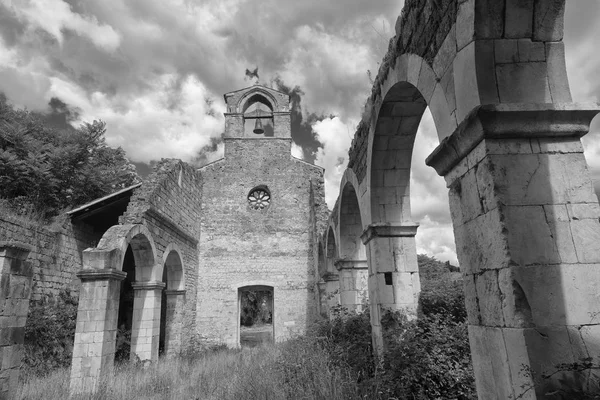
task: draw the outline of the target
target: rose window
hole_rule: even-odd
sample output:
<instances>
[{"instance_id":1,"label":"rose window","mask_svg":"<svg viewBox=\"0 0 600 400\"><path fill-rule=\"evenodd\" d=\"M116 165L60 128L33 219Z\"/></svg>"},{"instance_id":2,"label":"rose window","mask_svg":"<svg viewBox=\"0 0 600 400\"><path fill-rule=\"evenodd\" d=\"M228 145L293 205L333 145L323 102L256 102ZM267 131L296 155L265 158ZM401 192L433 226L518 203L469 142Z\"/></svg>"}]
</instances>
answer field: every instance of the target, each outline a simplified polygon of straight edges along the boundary
<instances>
[{"instance_id":1,"label":"rose window","mask_svg":"<svg viewBox=\"0 0 600 400\"><path fill-rule=\"evenodd\" d=\"M265 209L270 203L270 194L266 189L262 188L258 188L253 190L252 190L248 196L248 201L252 209L258 210Z\"/></svg>"}]
</instances>

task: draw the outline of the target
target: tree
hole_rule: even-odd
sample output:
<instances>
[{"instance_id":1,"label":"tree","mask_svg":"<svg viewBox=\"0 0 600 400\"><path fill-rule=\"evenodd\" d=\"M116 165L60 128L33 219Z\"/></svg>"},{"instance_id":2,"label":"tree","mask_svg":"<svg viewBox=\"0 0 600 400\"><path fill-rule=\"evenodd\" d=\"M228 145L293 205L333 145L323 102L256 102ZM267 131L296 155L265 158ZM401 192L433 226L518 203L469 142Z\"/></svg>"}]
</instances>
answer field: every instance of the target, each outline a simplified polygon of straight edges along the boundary
<instances>
[{"instance_id":1,"label":"tree","mask_svg":"<svg viewBox=\"0 0 600 400\"><path fill-rule=\"evenodd\" d=\"M134 166L127 159L122 148L110 148L105 141L106 124L101 121L85 123L78 128L68 126L61 129L51 127L44 123L43 115L16 109L9 104L4 96L0 96L0 198L8 200L17 213L21 213L33 209L39 211L45 218L57 215L61 210L74 207L131 185L140 181Z\"/></svg>"}]
</instances>

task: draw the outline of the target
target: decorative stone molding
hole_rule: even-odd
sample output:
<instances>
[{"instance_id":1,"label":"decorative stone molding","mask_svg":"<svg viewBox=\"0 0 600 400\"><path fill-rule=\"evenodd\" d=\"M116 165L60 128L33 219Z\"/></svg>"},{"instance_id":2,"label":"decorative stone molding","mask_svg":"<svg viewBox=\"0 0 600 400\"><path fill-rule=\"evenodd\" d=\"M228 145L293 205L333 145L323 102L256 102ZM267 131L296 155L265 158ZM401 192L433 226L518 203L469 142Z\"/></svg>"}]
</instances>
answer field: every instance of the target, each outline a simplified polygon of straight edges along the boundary
<instances>
[{"instance_id":1,"label":"decorative stone molding","mask_svg":"<svg viewBox=\"0 0 600 400\"><path fill-rule=\"evenodd\" d=\"M170 296L181 296L186 294L186 290L165 290L165 295Z\"/></svg>"},{"instance_id":2,"label":"decorative stone molding","mask_svg":"<svg viewBox=\"0 0 600 400\"><path fill-rule=\"evenodd\" d=\"M420 224L411 222L402 225L382 224L372 224L367 227L361 235L361 240L365 245L370 242L373 238L380 237L414 237Z\"/></svg>"},{"instance_id":3,"label":"decorative stone molding","mask_svg":"<svg viewBox=\"0 0 600 400\"><path fill-rule=\"evenodd\" d=\"M106 280L116 280L121 281L125 279L128 273L122 271L111 269L85 269L76 273L76 275L79 279L83 281Z\"/></svg>"},{"instance_id":4,"label":"decorative stone molding","mask_svg":"<svg viewBox=\"0 0 600 400\"><path fill-rule=\"evenodd\" d=\"M133 282L132 285L133 290L163 290L166 286L167 285L163 282L157 281L148 281L144 282Z\"/></svg>"},{"instance_id":5,"label":"decorative stone molding","mask_svg":"<svg viewBox=\"0 0 600 400\"><path fill-rule=\"evenodd\" d=\"M335 267L339 270L350 269L358 269L356 270L364 269L368 269L368 265L367 260L353 260L343 259L339 259L334 262Z\"/></svg>"},{"instance_id":6,"label":"decorative stone molding","mask_svg":"<svg viewBox=\"0 0 600 400\"><path fill-rule=\"evenodd\" d=\"M452 135L444 139L426 160L426 164L436 169L437 173L442 176L446 175L456 164L466 156L484 139L501 139L563 137L581 137L588 133L591 121L600 110L600 105L593 103L579 104L575 103L559 104L515 104L499 104L478 106L469 114Z\"/></svg>"}]
</instances>

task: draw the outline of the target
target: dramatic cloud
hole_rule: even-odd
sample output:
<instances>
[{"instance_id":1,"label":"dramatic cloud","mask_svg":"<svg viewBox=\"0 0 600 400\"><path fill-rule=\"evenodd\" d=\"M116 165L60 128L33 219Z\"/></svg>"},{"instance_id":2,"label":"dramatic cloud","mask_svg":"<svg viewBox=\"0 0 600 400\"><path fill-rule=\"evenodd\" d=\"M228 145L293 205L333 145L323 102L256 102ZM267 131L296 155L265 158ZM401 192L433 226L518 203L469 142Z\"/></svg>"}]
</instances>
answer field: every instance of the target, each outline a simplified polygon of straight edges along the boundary
<instances>
[{"instance_id":1,"label":"dramatic cloud","mask_svg":"<svg viewBox=\"0 0 600 400\"><path fill-rule=\"evenodd\" d=\"M100 1L66 0L0 0L0 89L15 105L56 115L70 115L67 122L75 124L100 118L108 124L107 140L113 146L122 146L141 172L146 173L151 165L162 157L176 157L200 165L222 158L223 146L221 138L224 126L222 94L258 82L288 93L292 100L292 119L293 155L326 168L326 193L328 205L333 206L339 190L339 182L348 162L347 152L371 87L368 71L376 73L404 2L396 0L303 0L122 0ZM443 180L423 162L438 142L430 115L426 113L418 133L413 158L411 193L414 220L421 223L417 238L418 250L455 263L456 259L448 210L447 191ZM575 101L598 101L600 97L600 58L595 50L600 32L600 4L595 0L580 0L567 4L565 31L568 73ZM600 122L599 118L593 125L591 134L584 138L585 153L594 176L600 178Z\"/></svg>"}]
</instances>

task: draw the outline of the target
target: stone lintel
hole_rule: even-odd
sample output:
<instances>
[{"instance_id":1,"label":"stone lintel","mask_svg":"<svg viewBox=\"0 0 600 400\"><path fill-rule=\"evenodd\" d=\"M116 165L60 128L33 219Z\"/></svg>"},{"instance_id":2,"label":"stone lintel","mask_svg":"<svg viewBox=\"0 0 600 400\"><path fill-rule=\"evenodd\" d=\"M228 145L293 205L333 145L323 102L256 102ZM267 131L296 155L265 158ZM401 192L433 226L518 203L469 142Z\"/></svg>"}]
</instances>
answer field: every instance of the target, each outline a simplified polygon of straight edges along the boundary
<instances>
[{"instance_id":1,"label":"stone lintel","mask_svg":"<svg viewBox=\"0 0 600 400\"><path fill-rule=\"evenodd\" d=\"M483 139L514 139L537 138L579 138L588 133L591 121L600 110L600 105L596 103L532 104L506 104L484 105L475 108L471 112L452 134L444 139L440 144L426 159L426 164L435 168L439 175L444 176L459 162L475 148Z\"/></svg>"},{"instance_id":2,"label":"stone lintel","mask_svg":"<svg viewBox=\"0 0 600 400\"><path fill-rule=\"evenodd\" d=\"M367 260L355 260L343 259L339 259L334 262L335 267L339 270L348 269L358 269L356 270L364 269L368 269L368 265Z\"/></svg>"},{"instance_id":3,"label":"stone lintel","mask_svg":"<svg viewBox=\"0 0 600 400\"><path fill-rule=\"evenodd\" d=\"M374 238L379 237L383 237L387 238L392 237L414 237L420 224L412 222L408 222L401 225L389 224L372 224L367 227L361 235L361 240L365 245L370 242Z\"/></svg>"},{"instance_id":4,"label":"stone lintel","mask_svg":"<svg viewBox=\"0 0 600 400\"><path fill-rule=\"evenodd\" d=\"M163 282L157 281L146 281L142 282L135 282L131 283L133 290L163 290L166 286L167 285Z\"/></svg>"},{"instance_id":5,"label":"stone lintel","mask_svg":"<svg viewBox=\"0 0 600 400\"><path fill-rule=\"evenodd\" d=\"M128 273L113 269L85 269L77 272L76 275L79 279L83 281L106 280L116 280L121 281L125 279Z\"/></svg>"},{"instance_id":6,"label":"stone lintel","mask_svg":"<svg viewBox=\"0 0 600 400\"><path fill-rule=\"evenodd\" d=\"M186 291L187 290L179 290L171 289L167 289L164 291L166 296L176 296L185 295Z\"/></svg>"},{"instance_id":7,"label":"stone lintel","mask_svg":"<svg viewBox=\"0 0 600 400\"><path fill-rule=\"evenodd\" d=\"M33 249L31 245L20 242L14 241L0 241L0 252L6 252L5 256L13 258L17 258L22 260L26 259L28 255Z\"/></svg>"}]
</instances>

